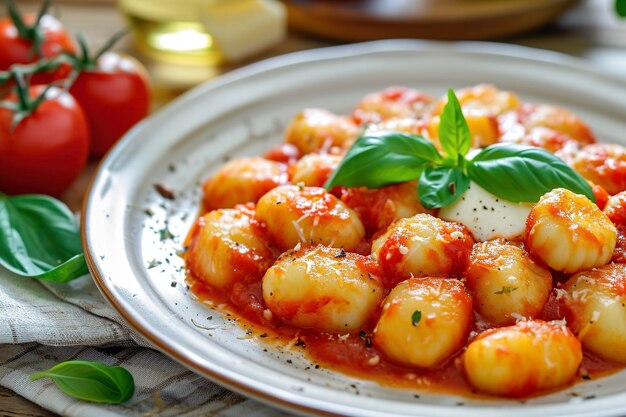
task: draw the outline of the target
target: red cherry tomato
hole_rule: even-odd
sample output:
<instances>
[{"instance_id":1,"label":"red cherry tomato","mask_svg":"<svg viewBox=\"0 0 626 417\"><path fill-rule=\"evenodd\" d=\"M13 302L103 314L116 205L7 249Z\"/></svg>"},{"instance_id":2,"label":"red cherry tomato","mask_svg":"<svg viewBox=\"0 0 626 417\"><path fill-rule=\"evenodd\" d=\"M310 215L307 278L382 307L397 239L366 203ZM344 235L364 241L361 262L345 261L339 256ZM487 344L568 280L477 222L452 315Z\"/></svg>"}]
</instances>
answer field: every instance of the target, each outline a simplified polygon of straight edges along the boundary
<instances>
[{"instance_id":1,"label":"red cherry tomato","mask_svg":"<svg viewBox=\"0 0 626 417\"><path fill-rule=\"evenodd\" d=\"M9 194L38 193L58 195L76 179L84 167L88 156L89 140L87 123L82 111L71 95L57 88L51 88L46 94L45 99L32 113L24 118L12 129L14 111L6 108L0 108L0 191ZM28 89L31 99L39 96L44 90L44 86L35 86ZM17 103L16 93L12 93L4 100Z\"/></svg>"},{"instance_id":2,"label":"red cherry tomato","mask_svg":"<svg viewBox=\"0 0 626 417\"><path fill-rule=\"evenodd\" d=\"M32 40L21 38L13 22L9 17L0 19L0 66L0 70L6 71L14 64L26 64L34 62L40 58L34 50ZM50 58L56 56L62 52L75 53L76 49L71 37L66 33L61 23L51 15L44 15L39 22L38 30L43 40L41 44L41 52L44 58ZM53 81L67 77L71 71L71 66L63 64L51 73L39 73L32 76L31 84L47 84ZM32 14L23 15L24 24L31 25L35 23L36 16Z\"/></svg>"},{"instance_id":3,"label":"red cherry tomato","mask_svg":"<svg viewBox=\"0 0 626 417\"><path fill-rule=\"evenodd\" d=\"M146 71L140 63L132 58L109 52L102 55L96 63L96 68L82 70L69 91L76 99L85 112L89 124L91 139L90 153L95 156L102 156L125 132L148 114L150 99L149 83Z\"/></svg>"}]
</instances>

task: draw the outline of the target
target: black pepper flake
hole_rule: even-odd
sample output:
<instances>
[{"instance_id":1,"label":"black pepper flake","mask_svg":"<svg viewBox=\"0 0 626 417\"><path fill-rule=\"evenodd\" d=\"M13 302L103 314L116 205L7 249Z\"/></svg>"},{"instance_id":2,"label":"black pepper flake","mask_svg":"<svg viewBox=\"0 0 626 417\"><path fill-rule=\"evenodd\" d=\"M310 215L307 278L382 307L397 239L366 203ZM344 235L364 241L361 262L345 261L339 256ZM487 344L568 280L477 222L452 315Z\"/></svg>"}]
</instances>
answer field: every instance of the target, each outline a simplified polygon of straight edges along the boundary
<instances>
[{"instance_id":1,"label":"black pepper flake","mask_svg":"<svg viewBox=\"0 0 626 417\"><path fill-rule=\"evenodd\" d=\"M488 207L484 205L481 207L485 210L488 210Z\"/></svg>"},{"instance_id":2,"label":"black pepper flake","mask_svg":"<svg viewBox=\"0 0 626 417\"><path fill-rule=\"evenodd\" d=\"M292 364L293 363L291 359L287 359L286 361L288 364Z\"/></svg>"},{"instance_id":3,"label":"black pepper flake","mask_svg":"<svg viewBox=\"0 0 626 417\"><path fill-rule=\"evenodd\" d=\"M280 201L277 201L275 204L275 205L279 205L283 203Z\"/></svg>"},{"instance_id":4,"label":"black pepper flake","mask_svg":"<svg viewBox=\"0 0 626 417\"><path fill-rule=\"evenodd\" d=\"M162 197L167 199L169 200L173 200L175 199L175 195L173 191L170 188L159 182L154 184L155 189Z\"/></svg>"},{"instance_id":5,"label":"black pepper flake","mask_svg":"<svg viewBox=\"0 0 626 417\"><path fill-rule=\"evenodd\" d=\"M302 347L306 347L306 342L303 340L299 338L298 337L297 343L296 341L295 346Z\"/></svg>"},{"instance_id":6,"label":"black pepper flake","mask_svg":"<svg viewBox=\"0 0 626 417\"><path fill-rule=\"evenodd\" d=\"M171 287L175 287L177 286L177 282L176 281L172 281L171 283Z\"/></svg>"},{"instance_id":7,"label":"black pepper flake","mask_svg":"<svg viewBox=\"0 0 626 417\"><path fill-rule=\"evenodd\" d=\"M261 338L266 338L268 336L267 333L263 333L258 336Z\"/></svg>"},{"instance_id":8,"label":"black pepper flake","mask_svg":"<svg viewBox=\"0 0 626 417\"><path fill-rule=\"evenodd\" d=\"M591 379L590 375L586 374L582 374L584 375L581 375L581 378L584 380L591 380Z\"/></svg>"},{"instance_id":9,"label":"black pepper flake","mask_svg":"<svg viewBox=\"0 0 626 417\"><path fill-rule=\"evenodd\" d=\"M148 208L144 210L144 214L145 214L150 217L152 217L154 215L154 211L152 209Z\"/></svg>"},{"instance_id":10,"label":"black pepper flake","mask_svg":"<svg viewBox=\"0 0 626 417\"><path fill-rule=\"evenodd\" d=\"M314 368L317 369L321 368L320 367L320 365L316 364Z\"/></svg>"},{"instance_id":11,"label":"black pepper flake","mask_svg":"<svg viewBox=\"0 0 626 417\"><path fill-rule=\"evenodd\" d=\"M341 248L339 253L334 257L337 258L344 258L346 257L346 253L343 248Z\"/></svg>"},{"instance_id":12,"label":"black pepper flake","mask_svg":"<svg viewBox=\"0 0 626 417\"><path fill-rule=\"evenodd\" d=\"M588 400L595 399L596 397L596 395L589 395L584 397L583 396L583 400Z\"/></svg>"},{"instance_id":13,"label":"black pepper flake","mask_svg":"<svg viewBox=\"0 0 626 417\"><path fill-rule=\"evenodd\" d=\"M176 172L176 166L174 164L170 164L169 166L168 164L168 170L173 173L174 172Z\"/></svg>"},{"instance_id":14,"label":"black pepper flake","mask_svg":"<svg viewBox=\"0 0 626 417\"><path fill-rule=\"evenodd\" d=\"M414 394L414 398L418 399L421 397L417 394Z\"/></svg>"},{"instance_id":15,"label":"black pepper flake","mask_svg":"<svg viewBox=\"0 0 626 417\"><path fill-rule=\"evenodd\" d=\"M373 343L372 344L372 339L371 335L368 335L364 330L360 331L359 336L364 342L367 348L368 348L372 347Z\"/></svg>"}]
</instances>

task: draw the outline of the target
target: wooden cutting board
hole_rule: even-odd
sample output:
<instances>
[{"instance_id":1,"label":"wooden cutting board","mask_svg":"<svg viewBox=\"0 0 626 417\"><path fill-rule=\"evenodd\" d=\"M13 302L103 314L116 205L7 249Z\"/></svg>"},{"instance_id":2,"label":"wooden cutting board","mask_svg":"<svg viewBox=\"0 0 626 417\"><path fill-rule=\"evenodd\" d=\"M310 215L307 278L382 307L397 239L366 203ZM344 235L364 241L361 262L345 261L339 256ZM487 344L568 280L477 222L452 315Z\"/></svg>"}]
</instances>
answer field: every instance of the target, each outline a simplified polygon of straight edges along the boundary
<instances>
[{"instance_id":1,"label":"wooden cutting board","mask_svg":"<svg viewBox=\"0 0 626 417\"><path fill-rule=\"evenodd\" d=\"M284 0L288 10L290 26L294 29L302 32L335 40L346 41L357 41L387 38L417 38L450 40L471 39L475 40L499 38L527 31L544 25L578 2L578 0Z\"/></svg>"}]
</instances>

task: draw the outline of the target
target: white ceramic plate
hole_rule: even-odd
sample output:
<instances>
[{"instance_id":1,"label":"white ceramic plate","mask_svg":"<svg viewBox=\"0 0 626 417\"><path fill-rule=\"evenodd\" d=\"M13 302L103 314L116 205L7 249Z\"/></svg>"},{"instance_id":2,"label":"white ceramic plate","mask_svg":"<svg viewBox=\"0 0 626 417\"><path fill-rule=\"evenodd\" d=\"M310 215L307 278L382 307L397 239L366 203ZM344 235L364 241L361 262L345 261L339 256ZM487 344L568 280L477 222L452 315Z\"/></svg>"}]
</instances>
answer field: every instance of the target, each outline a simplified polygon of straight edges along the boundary
<instances>
[{"instance_id":1,"label":"white ceramic plate","mask_svg":"<svg viewBox=\"0 0 626 417\"><path fill-rule=\"evenodd\" d=\"M197 88L132 130L108 155L93 182L83 214L84 245L91 270L100 289L121 314L158 348L189 368L232 389L278 407L311 415L386 416L509 416L614 416L626 414L626 371L603 379L584 382L563 391L523 402L511 400L472 400L462 397L421 393L419 399L414 398L415 392L391 389L322 369L303 370L312 364L299 351L269 347L256 338L245 338L245 329L194 300L184 284L183 261L175 255L197 212L200 195L200 184L227 158L261 153L280 141L284 126L301 108L317 106L347 114L364 94L393 85L411 86L440 97L448 89L488 82L518 93L526 101L563 105L583 117L602 141L626 143L626 82L594 69L583 62L556 54L513 46L482 43L427 43L415 41L384 41L309 51L276 58L239 70ZM153 189L157 181L174 189L176 200L166 200Z\"/></svg>"}]
</instances>

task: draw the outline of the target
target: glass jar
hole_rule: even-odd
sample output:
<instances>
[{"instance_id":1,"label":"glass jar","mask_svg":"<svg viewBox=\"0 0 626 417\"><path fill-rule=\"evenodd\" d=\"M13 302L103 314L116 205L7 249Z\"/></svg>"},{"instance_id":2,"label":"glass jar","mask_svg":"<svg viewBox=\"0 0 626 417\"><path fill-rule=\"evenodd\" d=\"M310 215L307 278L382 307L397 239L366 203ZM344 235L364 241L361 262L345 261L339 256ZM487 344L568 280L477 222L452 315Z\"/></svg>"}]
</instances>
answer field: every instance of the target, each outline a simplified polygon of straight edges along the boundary
<instances>
[{"instance_id":1,"label":"glass jar","mask_svg":"<svg viewBox=\"0 0 626 417\"><path fill-rule=\"evenodd\" d=\"M232 62L247 58L279 42L285 36L286 22L286 14L283 5L273 0L118 0L119 8L129 20L138 48L147 55L157 59L179 64L211 65L226 61Z\"/></svg>"}]
</instances>

